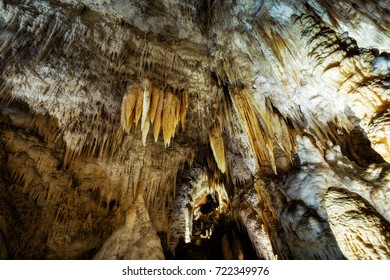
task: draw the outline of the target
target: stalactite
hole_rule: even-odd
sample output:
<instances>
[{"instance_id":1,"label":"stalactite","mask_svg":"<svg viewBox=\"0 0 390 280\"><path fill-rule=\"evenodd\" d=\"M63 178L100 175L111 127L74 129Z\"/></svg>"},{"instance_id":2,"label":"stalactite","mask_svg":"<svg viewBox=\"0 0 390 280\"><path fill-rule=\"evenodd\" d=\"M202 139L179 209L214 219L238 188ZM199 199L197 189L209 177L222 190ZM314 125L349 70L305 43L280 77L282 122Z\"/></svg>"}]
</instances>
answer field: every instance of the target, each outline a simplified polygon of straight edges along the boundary
<instances>
[{"instance_id":1,"label":"stalactite","mask_svg":"<svg viewBox=\"0 0 390 280\"><path fill-rule=\"evenodd\" d=\"M149 80L148 79L144 79L142 82L141 86L143 89L143 104L141 122L141 129L143 133L144 131L144 126L148 116L149 112L150 103L151 85Z\"/></svg>"},{"instance_id":2,"label":"stalactite","mask_svg":"<svg viewBox=\"0 0 390 280\"><path fill-rule=\"evenodd\" d=\"M179 97L176 95L174 95L175 113L174 126L173 124L174 130L173 128L172 138L174 138L178 124L179 124L181 118L180 117L181 103Z\"/></svg>"},{"instance_id":3,"label":"stalactite","mask_svg":"<svg viewBox=\"0 0 390 280\"><path fill-rule=\"evenodd\" d=\"M143 107L142 111L141 124L142 140L143 146L146 146L146 141L150 126L150 113L149 113L151 94L152 89L150 81L147 79L143 79L142 83L141 85L144 91L143 92Z\"/></svg>"},{"instance_id":4,"label":"stalactite","mask_svg":"<svg viewBox=\"0 0 390 280\"><path fill-rule=\"evenodd\" d=\"M210 129L209 134L209 139L211 148L216 162L219 169L222 173L226 173L226 165L225 150L224 143L222 135L222 129L219 125L215 125Z\"/></svg>"},{"instance_id":5,"label":"stalactite","mask_svg":"<svg viewBox=\"0 0 390 280\"><path fill-rule=\"evenodd\" d=\"M185 122L188 106L189 100L189 96L188 92L184 92L180 95L181 99L180 116L181 123L183 131L185 128Z\"/></svg>"},{"instance_id":6,"label":"stalactite","mask_svg":"<svg viewBox=\"0 0 390 280\"><path fill-rule=\"evenodd\" d=\"M269 132L267 132L265 128L261 126L258 120L255 109L253 105L251 105L255 103L246 89L231 95L233 102L237 109L240 122L249 138L251 146L257 159L258 166L271 166L273 171L276 173L276 168L273 153L273 146ZM269 120L265 118L264 123L269 127Z\"/></svg>"},{"instance_id":7,"label":"stalactite","mask_svg":"<svg viewBox=\"0 0 390 280\"><path fill-rule=\"evenodd\" d=\"M151 96L150 114L150 121L153 125L157 112L160 98L160 94L161 90L160 89L156 87L152 87Z\"/></svg>"},{"instance_id":8,"label":"stalactite","mask_svg":"<svg viewBox=\"0 0 390 280\"><path fill-rule=\"evenodd\" d=\"M128 133L135 123L137 124L142 112L142 104L143 92L141 86L138 84L132 84L127 89L122 101L121 120L121 124L123 129Z\"/></svg>"},{"instance_id":9,"label":"stalactite","mask_svg":"<svg viewBox=\"0 0 390 280\"><path fill-rule=\"evenodd\" d=\"M156 141L157 143L162 121L162 117L164 104L164 91L160 90L159 93L159 98L156 113L155 117L153 131L155 143Z\"/></svg>"},{"instance_id":10,"label":"stalactite","mask_svg":"<svg viewBox=\"0 0 390 280\"><path fill-rule=\"evenodd\" d=\"M176 109L175 96L170 89L167 89L164 94L164 101L162 118L163 134L164 141L165 147L169 146L170 144L171 138L174 132L175 126L174 126L176 115Z\"/></svg>"},{"instance_id":11,"label":"stalactite","mask_svg":"<svg viewBox=\"0 0 390 280\"><path fill-rule=\"evenodd\" d=\"M142 140L143 146L146 146L147 136L149 131L150 125L149 116L147 116L142 128Z\"/></svg>"},{"instance_id":12,"label":"stalactite","mask_svg":"<svg viewBox=\"0 0 390 280\"><path fill-rule=\"evenodd\" d=\"M134 94L136 97L136 101L134 111L134 116L133 123L137 128L140 119L142 115L143 107L144 91L141 85L137 84L135 89Z\"/></svg>"}]
</instances>

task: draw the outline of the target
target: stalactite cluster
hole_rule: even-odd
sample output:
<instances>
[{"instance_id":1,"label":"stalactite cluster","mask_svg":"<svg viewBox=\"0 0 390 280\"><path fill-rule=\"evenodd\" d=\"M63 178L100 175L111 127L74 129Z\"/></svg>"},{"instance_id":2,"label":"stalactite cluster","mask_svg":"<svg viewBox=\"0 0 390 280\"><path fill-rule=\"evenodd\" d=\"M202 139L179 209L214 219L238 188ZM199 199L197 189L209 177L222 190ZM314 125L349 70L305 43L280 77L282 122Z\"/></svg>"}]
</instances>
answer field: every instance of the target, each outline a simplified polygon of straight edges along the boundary
<instances>
[{"instance_id":1,"label":"stalactite cluster","mask_svg":"<svg viewBox=\"0 0 390 280\"><path fill-rule=\"evenodd\" d=\"M130 85L127 89L122 99L121 120L121 127L128 133L132 128L137 127L141 118L142 143L145 147L150 125L153 125L153 131L154 141L157 142L161 128L162 128L165 147L169 146L179 124L181 121L182 129L185 129L185 121L188 104L188 93L182 92L178 97L172 90L168 88L164 90L154 87L148 79L144 79L141 84L137 83Z\"/></svg>"},{"instance_id":2,"label":"stalactite cluster","mask_svg":"<svg viewBox=\"0 0 390 280\"><path fill-rule=\"evenodd\" d=\"M232 94L232 99L238 113L240 122L244 130L247 131L251 146L256 156L258 168L267 166L271 167L274 173L277 173L277 168L284 170L288 169L292 161L292 155L295 151L295 144L294 140L290 135L290 130L284 119L279 116L277 112L273 112L270 103L265 103L256 105L250 93L246 90L243 90L235 94ZM278 167L276 164L275 156L278 156ZM286 158L286 160L281 160L281 158Z\"/></svg>"}]
</instances>

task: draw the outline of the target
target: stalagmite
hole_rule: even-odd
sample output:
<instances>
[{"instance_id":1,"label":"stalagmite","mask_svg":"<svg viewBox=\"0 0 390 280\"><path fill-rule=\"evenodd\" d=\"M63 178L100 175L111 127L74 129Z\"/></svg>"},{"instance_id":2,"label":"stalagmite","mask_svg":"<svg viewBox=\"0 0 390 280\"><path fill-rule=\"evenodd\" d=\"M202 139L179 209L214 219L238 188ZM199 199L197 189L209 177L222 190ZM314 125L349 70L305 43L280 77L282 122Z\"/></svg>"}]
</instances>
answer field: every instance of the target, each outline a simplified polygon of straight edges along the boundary
<instances>
[{"instance_id":1,"label":"stalagmite","mask_svg":"<svg viewBox=\"0 0 390 280\"><path fill-rule=\"evenodd\" d=\"M142 195L139 195L137 199L126 213L124 222L111 236L103 245L100 251L96 254L95 259L106 259L111 260L115 259L126 260L156 260L165 259L159 238L153 229Z\"/></svg>"}]
</instances>

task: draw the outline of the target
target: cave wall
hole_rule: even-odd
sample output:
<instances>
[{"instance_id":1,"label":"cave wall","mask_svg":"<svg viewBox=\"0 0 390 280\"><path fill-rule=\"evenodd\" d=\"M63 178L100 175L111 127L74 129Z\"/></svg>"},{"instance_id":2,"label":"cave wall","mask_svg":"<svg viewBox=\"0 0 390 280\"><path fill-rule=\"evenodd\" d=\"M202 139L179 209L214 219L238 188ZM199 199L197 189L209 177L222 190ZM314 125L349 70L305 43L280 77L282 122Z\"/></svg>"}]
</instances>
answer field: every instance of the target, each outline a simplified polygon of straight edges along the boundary
<instances>
[{"instance_id":1,"label":"cave wall","mask_svg":"<svg viewBox=\"0 0 390 280\"><path fill-rule=\"evenodd\" d=\"M242 235L249 239L259 259L390 259L389 214L390 185L389 110L390 82L389 44L389 1L253 1L249 0L221 1L214 0L194 1L159 0L155 1L0 0L0 212L0 257L16 259L154 259L173 258L179 246L191 246L199 239L194 230L196 219L214 218L223 258L245 258L245 249L239 241ZM210 193L218 203L207 214L197 214ZM223 225L237 224L233 232Z\"/></svg>"}]
</instances>

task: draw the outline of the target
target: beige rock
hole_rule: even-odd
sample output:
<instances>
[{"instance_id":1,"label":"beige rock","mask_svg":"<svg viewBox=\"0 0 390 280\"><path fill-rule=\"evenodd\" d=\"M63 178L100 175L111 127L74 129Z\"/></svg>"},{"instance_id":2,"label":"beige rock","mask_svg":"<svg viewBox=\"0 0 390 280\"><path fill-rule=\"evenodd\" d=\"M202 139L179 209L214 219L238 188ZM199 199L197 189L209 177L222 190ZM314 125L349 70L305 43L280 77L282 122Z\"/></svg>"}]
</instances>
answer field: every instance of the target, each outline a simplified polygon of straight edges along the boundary
<instances>
[{"instance_id":1,"label":"beige rock","mask_svg":"<svg viewBox=\"0 0 390 280\"><path fill-rule=\"evenodd\" d=\"M223 1L195 1L43 0L37 1L0 1L0 206L1 254L13 259L90 259L98 252L97 258L202 258L327 259L364 258L363 251L371 258L384 258L388 253L387 234L379 229L390 219L389 123L388 55L390 43L385 1L354 1L354 5L341 1ZM341 203L326 190L333 186L344 188ZM351 218L348 209L354 209L359 213ZM154 141L150 142L151 125Z\"/></svg>"},{"instance_id":2,"label":"beige rock","mask_svg":"<svg viewBox=\"0 0 390 280\"><path fill-rule=\"evenodd\" d=\"M126 212L124 223L109 237L95 257L95 259L122 260L159 260L164 259L164 254L161 246L161 242L152 225L144 202L142 196L139 196L132 207Z\"/></svg>"},{"instance_id":3,"label":"beige rock","mask_svg":"<svg viewBox=\"0 0 390 280\"><path fill-rule=\"evenodd\" d=\"M226 171L226 165L225 150L224 143L222 135L222 131L221 127L217 126L213 126L210 130L209 135L209 139L211 148L213 152L214 158L220 171L223 173L227 172Z\"/></svg>"},{"instance_id":4,"label":"beige rock","mask_svg":"<svg viewBox=\"0 0 390 280\"><path fill-rule=\"evenodd\" d=\"M370 140L374 149L388 162L390 162L390 109L388 109L379 114L373 118L369 126L368 137Z\"/></svg>"},{"instance_id":5,"label":"beige rock","mask_svg":"<svg viewBox=\"0 0 390 280\"><path fill-rule=\"evenodd\" d=\"M334 188L330 188L327 193L325 199L325 205L329 218L330 226L340 248L345 256L349 259L390 259L390 223L380 215L376 211L370 204L358 195L344 189Z\"/></svg>"}]
</instances>

